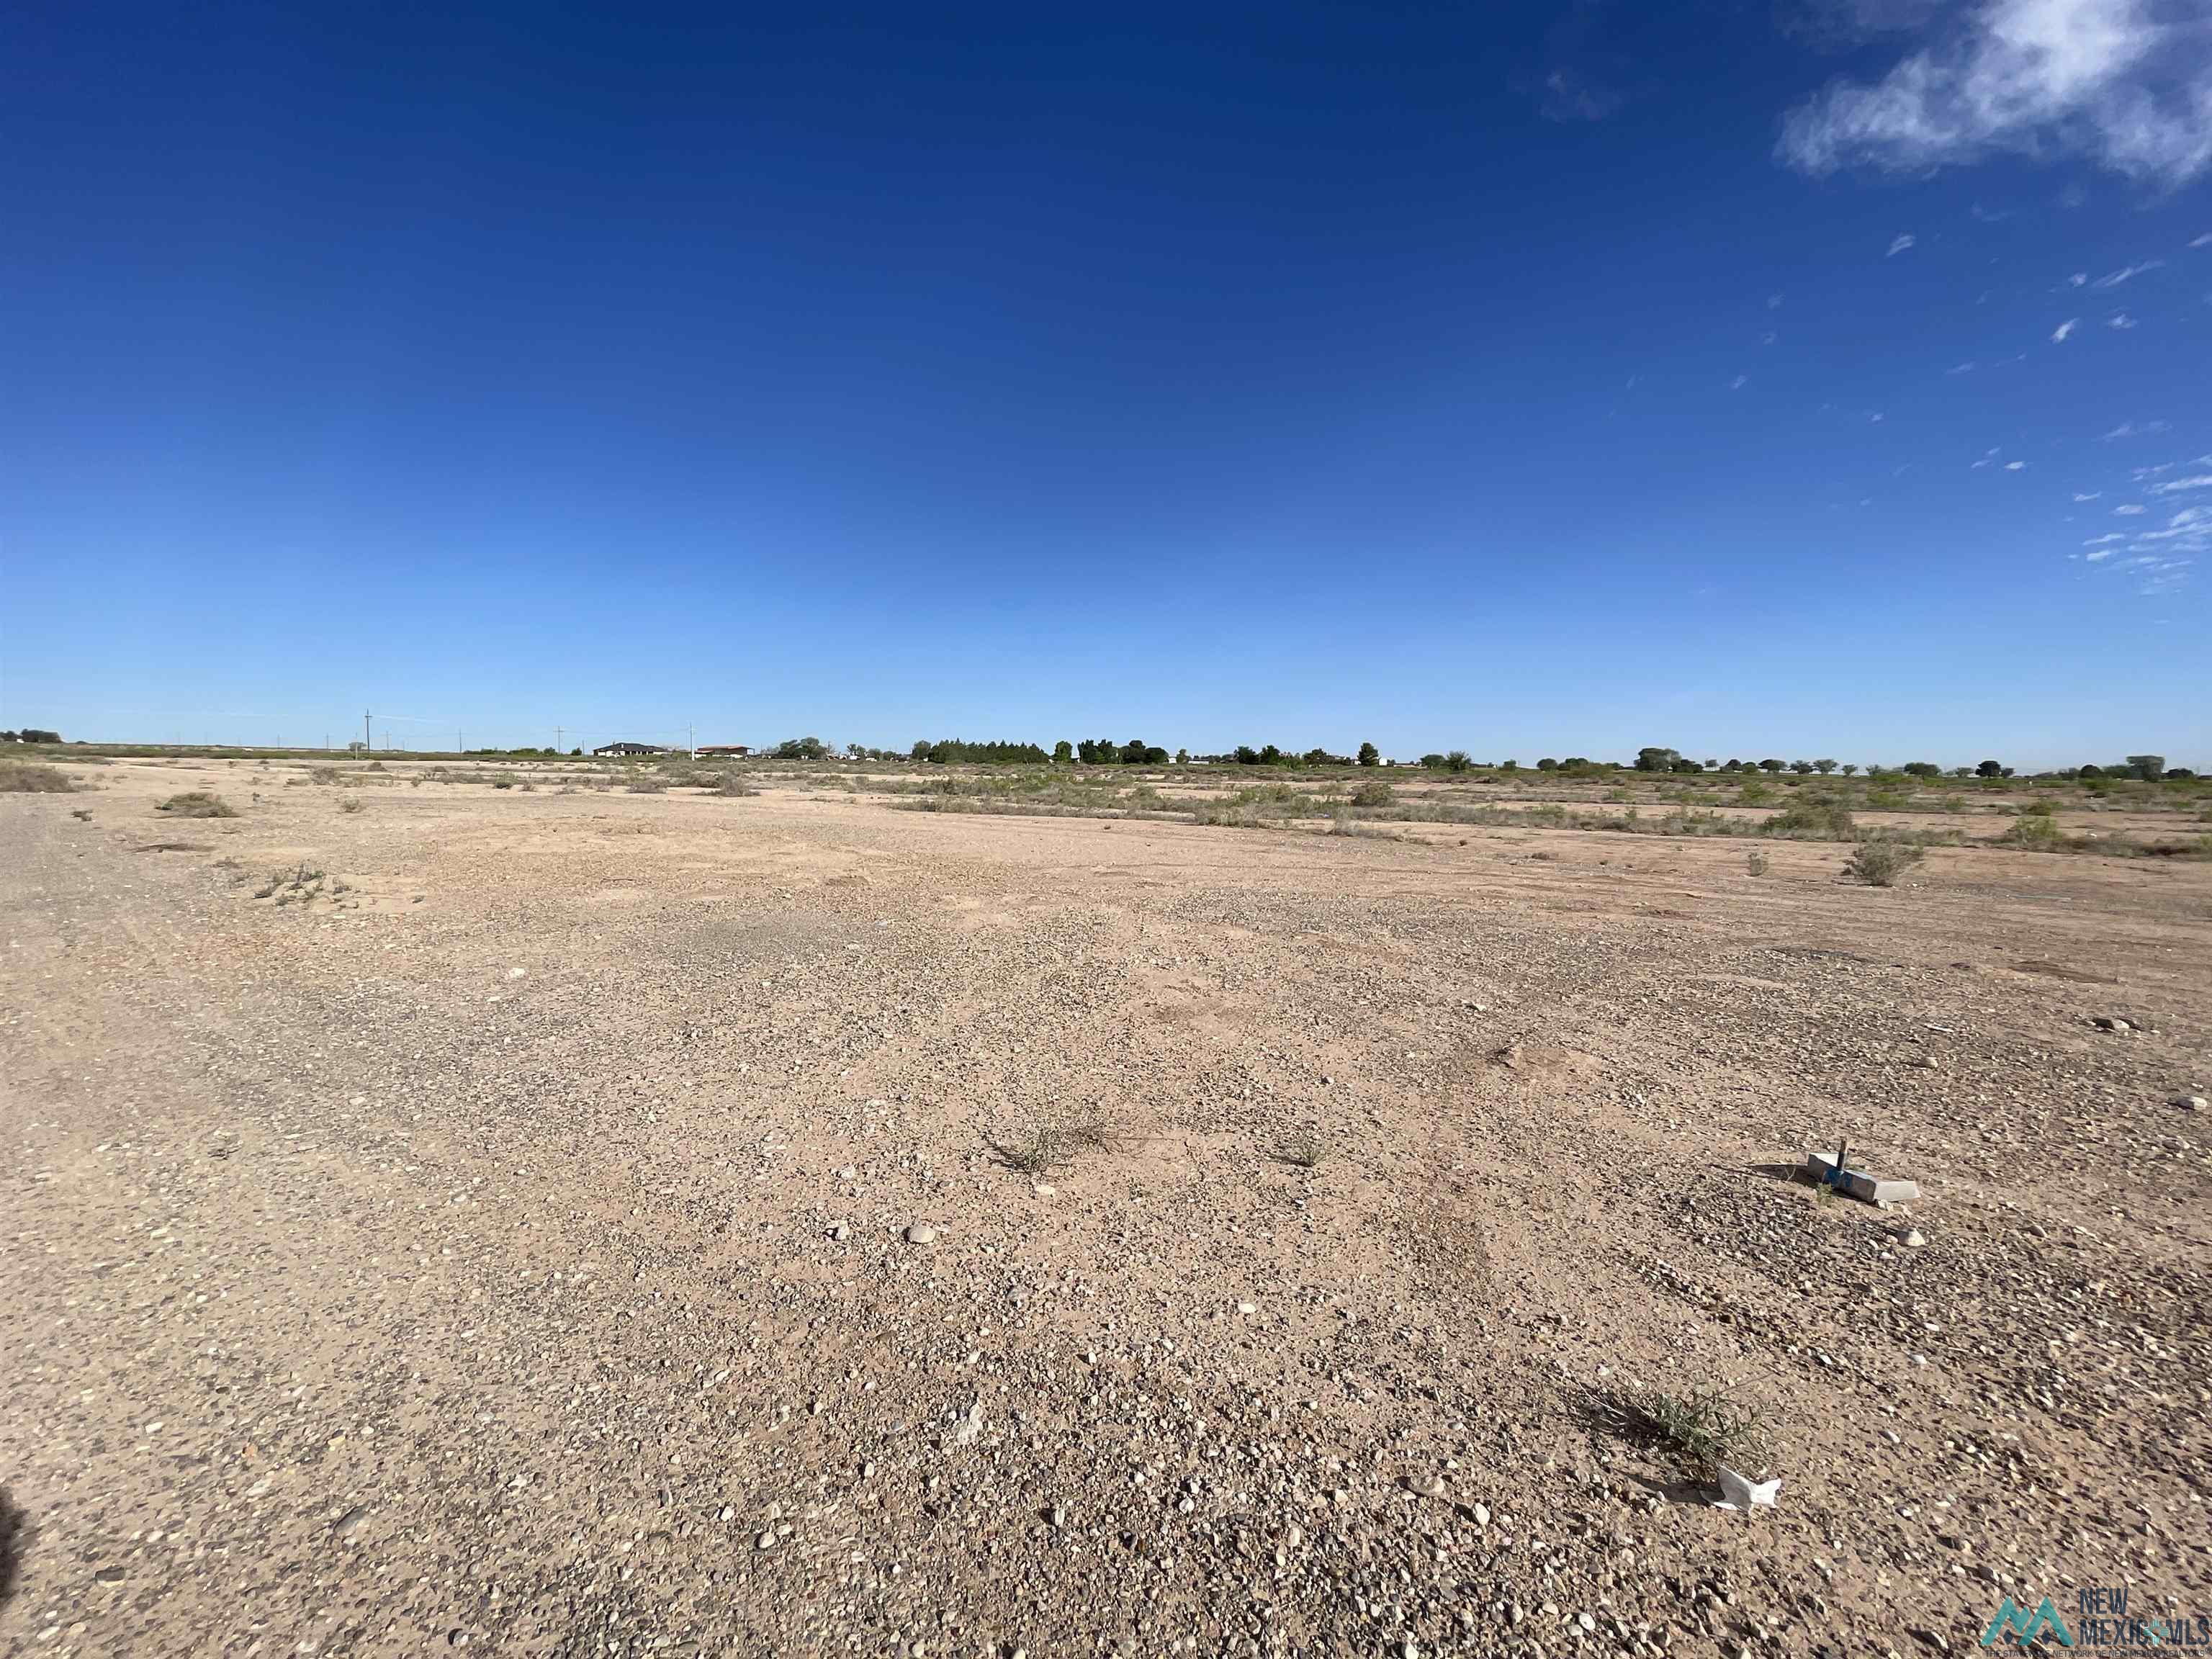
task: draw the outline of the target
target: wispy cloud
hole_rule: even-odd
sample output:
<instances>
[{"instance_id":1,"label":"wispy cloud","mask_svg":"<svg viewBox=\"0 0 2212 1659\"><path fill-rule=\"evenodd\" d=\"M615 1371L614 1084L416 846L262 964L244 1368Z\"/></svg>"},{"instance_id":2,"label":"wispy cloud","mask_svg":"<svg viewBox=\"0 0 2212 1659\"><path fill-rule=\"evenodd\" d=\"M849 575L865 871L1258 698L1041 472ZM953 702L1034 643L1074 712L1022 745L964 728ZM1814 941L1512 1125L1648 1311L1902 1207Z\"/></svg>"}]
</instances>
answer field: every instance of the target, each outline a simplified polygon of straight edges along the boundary
<instances>
[{"instance_id":1,"label":"wispy cloud","mask_svg":"<svg viewBox=\"0 0 2212 1659\"><path fill-rule=\"evenodd\" d=\"M1948 375L1954 376L1973 372L1977 366L1973 361L1969 360L1954 365L1946 372Z\"/></svg>"},{"instance_id":2,"label":"wispy cloud","mask_svg":"<svg viewBox=\"0 0 2212 1659\"><path fill-rule=\"evenodd\" d=\"M2019 460L2014 460L2005 464L2004 470L2009 472L2016 472L2025 470L2027 463Z\"/></svg>"},{"instance_id":3,"label":"wispy cloud","mask_svg":"<svg viewBox=\"0 0 2212 1659\"><path fill-rule=\"evenodd\" d=\"M1748 384L1748 375L1739 374L1730 381L1729 390L1740 390Z\"/></svg>"},{"instance_id":4,"label":"wispy cloud","mask_svg":"<svg viewBox=\"0 0 2212 1659\"><path fill-rule=\"evenodd\" d=\"M2109 289L2117 287L2139 275L2163 267L2165 261L2158 259L2152 259L2142 263L2128 265L2099 278L2093 285L2097 289Z\"/></svg>"},{"instance_id":5,"label":"wispy cloud","mask_svg":"<svg viewBox=\"0 0 2212 1659\"><path fill-rule=\"evenodd\" d=\"M2095 492L2075 492L2072 498L2075 503L2082 503L2094 501L2101 498L2102 491Z\"/></svg>"},{"instance_id":6,"label":"wispy cloud","mask_svg":"<svg viewBox=\"0 0 2212 1659\"><path fill-rule=\"evenodd\" d=\"M2124 532L2114 532L2086 540L2082 544L2087 547L2099 547L2124 542L2129 538Z\"/></svg>"},{"instance_id":7,"label":"wispy cloud","mask_svg":"<svg viewBox=\"0 0 2212 1659\"><path fill-rule=\"evenodd\" d=\"M2148 510L2142 504L2129 503L2117 507L2113 511L2116 516L2137 516L2144 514Z\"/></svg>"},{"instance_id":8,"label":"wispy cloud","mask_svg":"<svg viewBox=\"0 0 2212 1659\"><path fill-rule=\"evenodd\" d=\"M2117 330L2127 330L2138 326L2136 319L2124 311L2112 314L2106 320L2106 326Z\"/></svg>"},{"instance_id":9,"label":"wispy cloud","mask_svg":"<svg viewBox=\"0 0 2212 1659\"><path fill-rule=\"evenodd\" d=\"M2067 286L2070 288L2080 288L2087 284L2088 278L2087 272L2076 272L2070 275L2067 280Z\"/></svg>"},{"instance_id":10,"label":"wispy cloud","mask_svg":"<svg viewBox=\"0 0 2212 1659\"><path fill-rule=\"evenodd\" d=\"M1887 247L1885 257L1891 258L1914 246L1917 239L1911 233L1901 233L1895 236Z\"/></svg>"},{"instance_id":11,"label":"wispy cloud","mask_svg":"<svg viewBox=\"0 0 2212 1659\"><path fill-rule=\"evenodd\" d=\"M1968 162L2000 150L2039 156L2076 152L2126 176L2178 186L2212 165L2212 37L2189 18L2170 22L2151 0L1983 0L1937 40L1904 58L1878 82L1838 81L1787 114L1776 154L1787 163L1814 174L1864 164L1901 172Z\"/></svg>"},{"instance_id":12,"label":"wispy cloud","mask_svg":"<svg viewBox=\"0 0 2212 1659\"><path fill-rule=\"evenodd\" d=\"M2212 246L2212 232L2206 232L2192 239L2187 246L2193 249Z\"/></svg>"},{"instance_id":13,"label":"wispy cloud","mask_svg":"<svg viewBox=\"0 0 2212 1659\"><path fill-rule=\"evenodd\" d=\"M2204 489L2212 488L2212 474L2203 474L2160 482L2150 486L2151 493L2158 495L2167 495Z\"/></svg>"},{"instance_id":14,"label":"wispy cloud","mask_svg":"<svg viewBox=\"0 0 2212 1659\"><path fill-rule=\"evenodd\" d=\"M2101 436L2106 441L2117 441L2141 435L2153 435L2167 430L2168 423L2162 419L2140 422L2124 421Z\"/></svg>"},{"instance_id":15,"label":"wispy cloud","mask_svg":"<svg viewBox=\"0 0 2212 1659\"><path fill-rule=\"evenodd\" d=\"M2076 318L2064 320L2054 330L2051 337L2052 343L2063 343L2069 337L2078 325L2080 319Z\"/></svg>"},{"instance_id":16,"label":"wispy cloud","mask_svg":"<svg viewBox=\"0 0 2212 1659\"><path fill-rule=\"evenodd\" d=\"M1555 70L1547 77L1541 110L1546 118L1559 122L1602 120L1618 110L1623 100L1620 94L1574 70L1563 68Z\"/></svg>"},{"instance_id":17,"label":"wispy cloud","mask_svg":"<svg viewBox=\"0 0 2212 1659\"><path fill-rule=\"evenodd\" d=\"M2114 556L2114 550L2109 548L2092 552L2084 556L2087 562L2095 562L2110 559Z\"/></svg>"}]
</instances>

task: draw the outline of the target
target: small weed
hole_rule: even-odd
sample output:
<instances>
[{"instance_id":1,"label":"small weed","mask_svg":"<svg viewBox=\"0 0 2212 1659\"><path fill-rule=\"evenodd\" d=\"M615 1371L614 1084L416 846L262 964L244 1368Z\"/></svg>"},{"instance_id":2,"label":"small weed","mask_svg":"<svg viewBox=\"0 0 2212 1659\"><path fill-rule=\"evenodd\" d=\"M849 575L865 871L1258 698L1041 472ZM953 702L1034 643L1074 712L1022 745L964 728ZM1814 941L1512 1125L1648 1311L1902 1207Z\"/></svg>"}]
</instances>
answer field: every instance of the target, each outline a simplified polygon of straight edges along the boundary
<instances>
[{"instance_id":1,"label":"small weed","mask_svg":"<svg viewBox=\"0 0 2212 1659\"><path fill-rule=\"evenodd\" d=\"M990 1150L1005 1166L1034 1176L1071 1165L1082 1152L1110 1148L1111 1138L1102 1118L1094 1109L1058 1122L1037 1125L1026 1140L1017 1142L986 1139Z\"/></svg>"},{"instance_id":2,"label":"small weed","mask_svg":"<svg viewBox=\"0 0 2212 1659\"><path fill-rule=\"evenodd\" d=\"M1615 1401L1631 1430L1693 1478L1712 1480L1722 1464L1744 1471L1763 1467L1768 1458L1766 1427L1759 1407L1734 1399L1723 1389L1695 1389L1681 1397L1655 1389L1621 1395Z\"/></svg>"},{"instance_id":3,"label":"small weed","mask_svg":"<svg viewBox=\"0 0 2212 1659\"><path fill-rule=\"evenodd\" d=\"M223 818L237 817L236 811L219 797L205 792L196 791L177 794L159 804L155 811L178 817L201 818Z\"/></svg>"},{"instance_id":4,"label":"small weed","mask_svg":"<svg viewBox=\"0 0 2212 1659\"><path fill-rule=\"evenodd\" d=\"M359 796L348 796L341 799L338 804L340 811L349 814L356 814L364 811L365 804Z\"/></svg>"},{"instance_id":5,"label":"small weed","mask_svg":"<svg viewBox=\"0 0 2212 1659\"><path fill-rule=\"evenodd\" d=\"M1771 865L1769 857L1763 850L1753 849L1747 854L1746 866L1748 874L1754 877L1760 877L1767 874Z\"/></svg>"},{"instance_id":6,"label":"small weed","mask_svg":"<svg viewBox=\"0 0 2212 1659\"><path fill-rule=\"evenodd\" d=\"M1300 1131L1283 1139L1273 1150L1271 1156L1277 1163L1309 1170L1317 1169L1326 1158L1326 1148L1319 1135L1312 1131Z\"/></svg>"}]
</instances>

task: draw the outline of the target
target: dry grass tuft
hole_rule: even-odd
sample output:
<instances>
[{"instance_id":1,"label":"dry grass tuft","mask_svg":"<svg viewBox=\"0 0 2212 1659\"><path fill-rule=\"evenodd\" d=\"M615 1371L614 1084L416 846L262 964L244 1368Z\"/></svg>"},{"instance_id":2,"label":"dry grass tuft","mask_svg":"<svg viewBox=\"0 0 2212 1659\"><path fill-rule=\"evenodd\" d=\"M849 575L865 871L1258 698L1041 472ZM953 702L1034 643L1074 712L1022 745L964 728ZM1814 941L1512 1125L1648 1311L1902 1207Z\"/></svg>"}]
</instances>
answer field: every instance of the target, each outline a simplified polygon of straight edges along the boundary
<instances>
[{"instance_id":1,"label":"dry grass tuft","mask_svg":"<svg viewBox=\"0 0 2212 1659\"><path fill-rule=\"evenodd\" d=\"M174 795L157 805L155 811L177 817L200 818L226 818L238 816L236 811L218 796L206 792L194 791Z\"/></svg>"},{"instance_id":2,"label":"dry grass tuft","mask_svg":"<svg viewBox=\"0 0 2212 1659\"><path fill-rule=\"evenodd\" d=\"M53 766L12 762L0 763L0 793L64 793L75 792L76 787L63 771Z\"/></svg>"}]
</instances>

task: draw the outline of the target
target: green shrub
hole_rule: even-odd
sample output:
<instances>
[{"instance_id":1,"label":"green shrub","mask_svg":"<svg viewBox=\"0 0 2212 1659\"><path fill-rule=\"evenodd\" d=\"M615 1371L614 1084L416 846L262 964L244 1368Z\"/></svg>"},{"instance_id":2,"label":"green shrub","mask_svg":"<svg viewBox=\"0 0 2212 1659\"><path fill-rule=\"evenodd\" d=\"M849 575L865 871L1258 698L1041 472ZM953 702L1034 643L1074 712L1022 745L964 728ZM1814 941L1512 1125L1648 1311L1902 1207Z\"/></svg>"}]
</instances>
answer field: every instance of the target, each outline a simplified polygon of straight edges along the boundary
<instances>
[{"instance_id":1,"label":"green shrub","mask_svg":"<svg viewBox=\"0 0 2212 1659\"><path fill-rule=\"evenodd\" d=\"M1856 832L1855 818L1842 797L1818 793L1801 795L1759 826L1759 834L1800 839L1849 840Z\"/></svg>"}]
</instances>

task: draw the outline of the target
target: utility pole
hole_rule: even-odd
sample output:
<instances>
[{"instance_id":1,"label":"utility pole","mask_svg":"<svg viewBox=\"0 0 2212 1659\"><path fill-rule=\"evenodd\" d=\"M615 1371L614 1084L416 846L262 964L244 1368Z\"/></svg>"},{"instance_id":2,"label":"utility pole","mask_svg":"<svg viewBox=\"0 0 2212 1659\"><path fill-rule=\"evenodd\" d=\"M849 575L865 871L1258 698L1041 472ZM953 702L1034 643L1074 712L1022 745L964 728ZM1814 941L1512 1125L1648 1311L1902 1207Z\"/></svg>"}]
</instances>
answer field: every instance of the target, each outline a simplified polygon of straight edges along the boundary
<instances>
[{"instance_id":1,"label":"utility pole","mask_svg":"<svg viewBox=\"0 0 2212 1659\"><path fill-rule=\"evenodd\" d=\"M556 756L563 751L563 738L564 727L556 724L556 740L555 747Z\"/></svg>"},{"instance_id":2,"label":"utility pole","mask_svg":"<svg viewBox=\"0 0 2212 1659\"><path fill-rule=\"evenodd\" d=\"M371 714L365 708L364 714L364 732L363 745L364 752L369 751L373 747L373 738L370 728Z\"/></svg>"}]
</instances>

